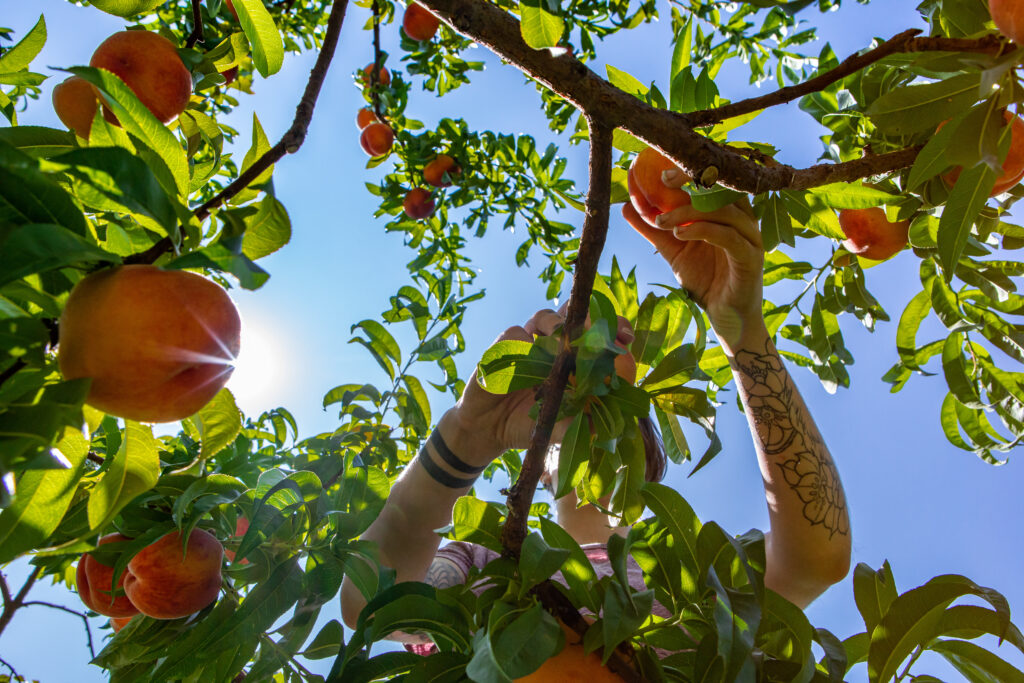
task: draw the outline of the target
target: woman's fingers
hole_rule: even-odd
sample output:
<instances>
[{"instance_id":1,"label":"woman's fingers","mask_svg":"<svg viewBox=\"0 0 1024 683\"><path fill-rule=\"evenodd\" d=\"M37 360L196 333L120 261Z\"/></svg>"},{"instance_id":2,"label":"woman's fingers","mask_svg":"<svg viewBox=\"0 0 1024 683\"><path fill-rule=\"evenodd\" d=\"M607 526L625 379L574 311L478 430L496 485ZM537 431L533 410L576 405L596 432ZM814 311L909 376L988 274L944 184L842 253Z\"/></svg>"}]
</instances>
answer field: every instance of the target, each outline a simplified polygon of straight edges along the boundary
<instances>
[{"instance_id":1,"label":"woman's fingers","mask_svg":"<svg viewBox=\"0 0 1024 683\"><path fill-rule=\"evenodd\" d=\"M755 246L748 241L731 225L724 225L707 221L700 221L674 228L672 234L674 239L681 242L694 241L703 241L716 247L723 249L730 258L735 261L745 261L749 259Z\"/></svg>"},{"instance_id":2,"label":"woman's fingers","mask_svg":"<svg viewBox=\"0 0 1024 683\"><path fill-rule=\"evenodd\" d=\"M661 181L667 187L676 189L680 188L690 180L689 175L678 169L667 169L661 173Z\"/></svg>"},{"instance_id":3,"label":"woman's fingers","mask_svg":"<svg viewBox=\"0 0 1024 683\"><path fill-rule=\"evenodd\" d=\"M646 239L664 256L670 259L672 255L680 246L670 230L663 230L650 226L638 213L631 203L624 203L622 213L627 222Z\"/></svg>"},{"instance_id":4,"label":"woman's fingers","mask_svg":"<svg viewBox=\"0 0 1024 683\"><path fill-rule=\"evenodd\" d=\"M697 221L714 223L733 227L744 239L760 249L764 245L756 221L752 215L736 204L731 204L709 212L699 212L691 206L684 206L659 215L656 220L658 227L668 230L680 225Z\"/></svg>"},{"instance_id":5,"label":"woman's fingers","mask_svg":"<svg viewBox=\"0 0 1024 683\"><path fill-rule=\"evenodd\" d=\"M551 309L543 309L536 312L524 325L524 329L532 335L541 336L547 336L553 334L556 328L563 323L563 316Z\"/></svg>"}]
</instances>

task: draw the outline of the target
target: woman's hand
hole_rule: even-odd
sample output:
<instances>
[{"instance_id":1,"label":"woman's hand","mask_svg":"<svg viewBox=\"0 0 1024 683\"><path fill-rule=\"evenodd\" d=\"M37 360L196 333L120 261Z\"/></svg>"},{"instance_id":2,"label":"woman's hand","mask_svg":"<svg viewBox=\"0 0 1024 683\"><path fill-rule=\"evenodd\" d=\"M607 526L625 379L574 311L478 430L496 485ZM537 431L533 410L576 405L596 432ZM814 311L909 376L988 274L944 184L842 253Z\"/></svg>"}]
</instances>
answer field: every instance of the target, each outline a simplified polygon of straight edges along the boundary
<instances>
[{"instance_id":1,"label":"woman's hand","mask_svg":"<svg viewBox=\"0 0 1024 683\"><path fill-rule=\"evenodd\" d=\"M643 220L628 201L623 208L623 215L633 228L652 243L669 264L679 283L707 313L718 338L728 351L738 346L743 339L753 334L763 334L764 324L761 307L764 252L758 225L749 204L742 205L735 203L707 213L699 212L691 206L684 206L659 216L657 222L661 227L653 227ZM683 177L662 179L668 187L681 187Z\"/></svg>"}]
</instances>

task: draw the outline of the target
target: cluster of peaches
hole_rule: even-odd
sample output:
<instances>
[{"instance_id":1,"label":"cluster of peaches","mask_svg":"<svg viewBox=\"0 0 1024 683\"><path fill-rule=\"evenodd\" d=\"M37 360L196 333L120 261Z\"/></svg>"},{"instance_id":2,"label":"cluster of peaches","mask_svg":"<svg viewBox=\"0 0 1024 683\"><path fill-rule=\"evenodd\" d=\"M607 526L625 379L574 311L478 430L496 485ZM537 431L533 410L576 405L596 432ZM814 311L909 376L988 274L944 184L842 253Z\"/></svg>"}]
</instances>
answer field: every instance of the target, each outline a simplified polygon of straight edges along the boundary
<instances>
[{"instance_id":1,"label":"cluster of peaches","mask_svg":"<svg viewBox=\"0 0 1024 683\"><path fill-rule=\"evenodd\" d=\"M393 146L395 138L392 128L372 109L365 108L358 111L356 123L360 133L360 146L370 157L386 156ZM440 23L438 19L417 2L411 2L404 13L402 26L405 34L411 39L422 42L431 40L437 32ZM423 177L426 184L439 188L450 186L452 177L460 173L461 169L453 158L446 154L440 154L423 168ZM423 187L416 187L409 191L403 201L403 209L406 215L415 220L427 218L434 213L435 204L431 191ZM386 87L391 83L390 72L381 65L377 74L376 83ZM361 78L364 84L371 85L375 64L371 63L363 69Z\"/></svg>"}]
</instances>

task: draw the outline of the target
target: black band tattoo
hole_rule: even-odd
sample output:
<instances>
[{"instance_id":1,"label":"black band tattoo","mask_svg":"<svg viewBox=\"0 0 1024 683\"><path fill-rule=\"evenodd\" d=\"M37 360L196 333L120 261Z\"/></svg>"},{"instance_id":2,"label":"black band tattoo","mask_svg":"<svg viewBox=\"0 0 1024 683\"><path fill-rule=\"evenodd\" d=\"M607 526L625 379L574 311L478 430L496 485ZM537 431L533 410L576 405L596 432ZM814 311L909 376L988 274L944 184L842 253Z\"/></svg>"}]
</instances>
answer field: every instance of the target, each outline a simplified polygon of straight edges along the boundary
<instances>
[{"instance_id":1,"label":"black band tattoo","mask_svg":"<svg viewBox=\"0 0 1024 683\"><path fill-rule=\"evenodd\" d=\"M805 411L799 410L795 400L795 388L777 353L772 350L769 341L763 354L744 350L736 354L735 360L741 372L742 388L746 395L746 401L754 422L757 435L766 454L778 456L784 454L777 463L786 482L803 503L803 515L813 525L821 525L828 530L830 537L835 534L846 535L849 529L845 498L836 468L826 451L823 441L815 428L808 421Z\"/></svg>"},{"instance_id":2,"label":"black band tattoo","mask_svg":"<svg viewBox=\"0 0 1024 683\"><path fill-rule=\"evenodd\" d=\"M433 460L428 448L429 442L420 450L417 460L430 477L445 487L455 489L459 489L472 487L476 481L477 477L466 478L456 477L441 467Z\"/></svg>"},{"instance_id":3,"label":"black band tattoo","mask_svg":"<svg viewBox=\"0 0 1024 683\"><path fill-rule=\"evenodd\" d=\"M486 469L487 465L477 467L466 463L453 453L444 440L439 429L435 429L430 436L429 441L443 461L451 467L456 470L463 473L476 476L480 474Z\"/></svg>"}]
</instances>

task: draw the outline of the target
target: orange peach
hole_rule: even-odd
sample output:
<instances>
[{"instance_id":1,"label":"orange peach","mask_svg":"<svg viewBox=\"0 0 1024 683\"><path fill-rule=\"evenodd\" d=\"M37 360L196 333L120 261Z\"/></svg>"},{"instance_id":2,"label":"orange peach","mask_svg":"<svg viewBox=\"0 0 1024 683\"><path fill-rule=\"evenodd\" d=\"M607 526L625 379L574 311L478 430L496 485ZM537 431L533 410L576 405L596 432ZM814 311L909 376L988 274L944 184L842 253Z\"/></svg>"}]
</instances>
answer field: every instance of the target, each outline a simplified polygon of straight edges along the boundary
<instances>
[{"instance_id":1,"label":"orange peach","mask_svg":"<svg viewBox=\"0 0 1024 683\"><path fill-rule=\"evenodd\" d=\"M141 613L156 619L175 619L195 613L217 599L221 584L221 566L223 558L223 546L211 533L195 528L189 535L183 552L181 532L175 531L164 536L135 555L128 564L124 586L127 596Z\"/></svg>"},{"instance_id":2,"label":"orange peach","mask_svg":"<svg viewBox=\"0 0 1024 683\"><path fill-rule=\"evenodd\" d=\"M110 617L131 617L140 612L135 605L124 595L112 597L112 589L114 566L102 563L87 552L81 558L76 569L76 585L81 600L91 610ZM98 545L131 540L118 533L113 533L99 539ZM117 582L116 589L122 589L128 573L123 571Z\"/></svg>"},{"instance_id":3,"label":"orange peach","mask_svg":"<svg viewBox=\"0 0 1024 683\"><path fill-rule=\"evenodd\" d=\"M439 29L440 20L417 2L413 1L408 5L403 17L403 30L409 38L418 41L430 41Z\"/></svg>"},{"instance_id":4,"label":"orange peach","mask_svg":"<svg viewBox=\"0 0 1024 683\"><path fill-rule=\"evenodd\" d=\"M72 290L60 320L59 364L65 379L93 378L86 402L98 409L118 417L147 422L171 422L190 416L206 404L227 382L240 346L240 316L223 287L195 273L157 268L149 265L132 265L96 272L81 280Z\"/></svg>"},{"instance_id":5,"label":"orange peach","mask_svg":"<svg viewBox=\"0 0 1024 683\"><path fill-rule=\"evenodd\" d=\"M390 127L384 123L372 123L363 130L360 137L360 143L364 151L371 157L378 157L389 153L394 141L394 133Z\"/></svg>"},{"instance_id":6,"label":"orange peach","mask_svg":"<svg viewBox=\"0 0 1024 683\"><path fill-rule=\"evenodd\" d=\"M449 178L460 173L461 169L452 157L446 154L441 154L425 166L423 173L425 182L435 187L449 187L452 183L444 178L446 173Z\"/></svg>"},{"instance_id":7,"label":"orange peach","mask_svg":"<svg viewBox=\"0 0 1024 683\"><path fill-rule=\"evenodd\" d=\"M989 12L1000 33L1016 43L1021 43L1024 38L1024 8L1018 0L989 0Z\"/></svg>"},{"instance_id":8,"label":"orange peach","mask_svg":"<svg viewBox=\"0 0 1024 683\"><path fill-rule=\"evenodd\" d=\"M118 76L135 94L157 119L164 123L169 123L179 116L187 106L192 93L192 83L191 74L182 61L173 43L159 34L142 29L115 33L102 42L97 48L90 61L90 66L107 70ZM105 115L109 121L116 124L116 117L105 108Z\"/></svg>"},{"instance_id":9,"label":"orange peach","mask_svg":"<svg viewBox=\"0 0 1024 683\"><path fill-rule=\"evenodd\" d=\"M373 110L367 108L363 108L358 111L356 121L358 129L361 131L373 123L381 123L380 119Z\"/></svg>"},{"instance_id":10,"label":"orange peach","mask_svg":"<svg viewBox=\"0 0 1024 683\"><path fill-rule=\"evenodd\" d=\"M840 227L847 238L841 245L849 252L873 260L885 260L902 250L907 245L910 220L892 222L888 221L885 211L878 207L864 209L848 209L840 211L839 216Z\"/></svg>"},{"instance_id":11,"label":"orange peach","mask_svg":"<svg viewBox=\"0 0 1024 683\"><path fill-rule=\"evenodd\" d=\"M53 88L52 99L54 109L61 122L80 137L88 139L98 105L97 94L89 82L77 76L71 76Z\"/></svg>"},{"instance_id":12,"label":"orange peach","mask_svg":"<svg viewBox=\"0 0 1024 683\"><path fill-rule=\"evenodd\" d=\"M1011 125L1011 136L1010 145L1007 155L1002 164L1002 172L997 178L990 195L994 197L1005 192L1014 186L1024 178L1024 121L1007 110L1004 114L1004 119ZM951 187L955 184L963 169L959 166L946 173L942 177L945 183ZM939 131L944 126L945 122L939 126Z\"/></svg>"},{"instance_id":13,"label":"orange peach","mask_svg":"<svg viewBox=\"0 0 1024 683\"><path fill-rule=\"evenodd\" d=\"M649 224L654 225L656 217L661 214L692 203L688 193L681 189L666 187L662 181L662 172L671 169L680 170L677 165L654 148L648 147L639 153L630 166L627 178L630 198L637 211ZM687 181L690 177L684 176Z\"/></svg>"},{"instance_id":14,"label":"orange peach","mask_svg":"<svg viewBox=\"0 0 1024 683\"><path fill-rule=\"evenodd\" d=\"M110 620L111 625L115 633L119 632L125 626L130 622L133 617L129 616L130 617L112 617Z\"/></svg>"},{"instance_id":15,"label":"orange peach","mask_svg":"<svg viewBox=\"0 0 1024 683\"><path fill-rule=\"evenodd\" d=\"M424 188L414 188L408 192L403 202L403 207L404 211L410 218L417 219L423 219L429 217L434 212L435 204L430 192Z\"/></svg>"},{"instance_id":16,"label":"orange peach","mask_svg":"<svg viewBox=\"0 0 1024 683\"><path fill-rule=\"evenodd\" d=\"M249 520L244 517L239 517L236 521L235 533L232 539L236 539L240 542L245 535L249 528L250 524ZM232 550L225 549L224 554L228 559L229 561L233 562L237 553ZM241 564L248 564L249 561L246 557L241 560Z\"/></svg>"},{"instance_id":17,"label":"orange peach","mask_svg":"<svg viewBox=\"0 0 1024 683\"><path fill-rule=\"evenodd\" d=\"M378 84L386 87L390 85L391 79L390 73L386 68L381 66L378 75ZM364 84L370 85L371 78L371 74L373 67L373 63L372 63L363 68L361 78Z\"/></svg>"},{"instance_id":18,"label":"orange peach","mask_svg":"<svg viewBox=\"0 0 1024 683\"><path fill-rule=\"evenodd\" d=\"M515 679L516 683L621 683L622 679L601 663L601 658L597 652L586 653L580 636L563 624L561 625L566 637L566 644L560 652L547 660L538 670L526 676Z\"/></svg>"}]
</instances>

